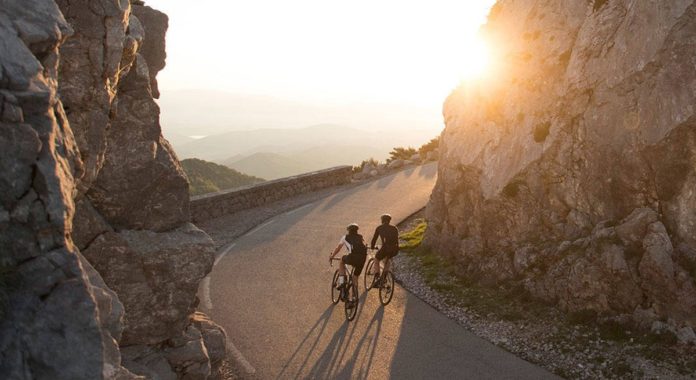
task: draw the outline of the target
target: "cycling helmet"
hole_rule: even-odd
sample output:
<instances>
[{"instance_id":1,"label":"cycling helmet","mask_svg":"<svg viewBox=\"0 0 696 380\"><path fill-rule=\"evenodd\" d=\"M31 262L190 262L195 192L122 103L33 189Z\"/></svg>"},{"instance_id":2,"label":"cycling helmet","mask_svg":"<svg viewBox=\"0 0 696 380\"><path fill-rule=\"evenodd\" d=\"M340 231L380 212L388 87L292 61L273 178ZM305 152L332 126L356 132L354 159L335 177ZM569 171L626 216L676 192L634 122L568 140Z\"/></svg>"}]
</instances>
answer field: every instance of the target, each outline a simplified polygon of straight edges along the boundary
<instances>
[{"instance_id":1,"label":"cycling helmet","mask_svg":"<svg viewBox=\"0 0 696 380\"><path fill-rule=\"evenodd\" d=\"M381 219L382 223L388 223L390 222L392 218L390 214L383 214L382 216L381 214Z\"/></svg>"},{"instance_id":2,"label":"cycling helmet","mask_svg":"<svg viewBox=\"0 0 696 380\"><path fill-rule=\"evenodd\" d=\"M356 223L352 223L346 227L349 232L357 232L359 228L358 224Z\"/></svg>"}]
</instances>

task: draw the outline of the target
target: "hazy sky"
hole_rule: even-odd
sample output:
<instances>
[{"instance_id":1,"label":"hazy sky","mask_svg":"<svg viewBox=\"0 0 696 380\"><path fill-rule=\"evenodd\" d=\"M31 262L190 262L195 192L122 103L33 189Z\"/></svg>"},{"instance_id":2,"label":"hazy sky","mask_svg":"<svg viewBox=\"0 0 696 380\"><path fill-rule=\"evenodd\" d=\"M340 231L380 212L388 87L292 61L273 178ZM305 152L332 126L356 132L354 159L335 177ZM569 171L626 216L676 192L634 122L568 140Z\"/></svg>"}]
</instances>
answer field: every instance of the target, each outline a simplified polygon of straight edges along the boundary
<instances>
[{"instance_id":1,"label":"hazy sky","mask_svg":"<svg viewBox=\"0 0 696 380\"><path fill-rule=\"evenodd\" d=\"M147 4L168 14L171 21L167 39L167 66L158 76L161 92L178 89L215 89L234 93L268 95L305 101L338 103L367 102L407 103L439 110L445 97L474 66L480 65L482 52L476 34L494 0L418 1L353 0L349 1L317 0L195 0L146 0Z\"/></svg>"}]
</instances>

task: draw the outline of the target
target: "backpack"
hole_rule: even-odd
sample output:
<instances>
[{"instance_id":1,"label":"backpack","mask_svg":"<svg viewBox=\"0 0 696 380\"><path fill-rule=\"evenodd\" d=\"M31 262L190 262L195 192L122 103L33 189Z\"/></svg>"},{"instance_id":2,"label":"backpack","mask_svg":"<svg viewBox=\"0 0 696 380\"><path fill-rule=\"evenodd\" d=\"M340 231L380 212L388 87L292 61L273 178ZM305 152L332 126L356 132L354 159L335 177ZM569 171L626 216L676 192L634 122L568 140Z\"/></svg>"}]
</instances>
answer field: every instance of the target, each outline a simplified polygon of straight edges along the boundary
<instances>
[{"instance_id":1,"label":"backpack","mask_svg":"<svg viewBox=\"0 0 696 380\"><path fill-rule=\"evenodd\" d=\"M353 235L348 234L345 238L346 240L352 247L351 253L362 255L367 255L367 248L363 241L363 238L361 234Z\"/></svg>"}]
</instances>

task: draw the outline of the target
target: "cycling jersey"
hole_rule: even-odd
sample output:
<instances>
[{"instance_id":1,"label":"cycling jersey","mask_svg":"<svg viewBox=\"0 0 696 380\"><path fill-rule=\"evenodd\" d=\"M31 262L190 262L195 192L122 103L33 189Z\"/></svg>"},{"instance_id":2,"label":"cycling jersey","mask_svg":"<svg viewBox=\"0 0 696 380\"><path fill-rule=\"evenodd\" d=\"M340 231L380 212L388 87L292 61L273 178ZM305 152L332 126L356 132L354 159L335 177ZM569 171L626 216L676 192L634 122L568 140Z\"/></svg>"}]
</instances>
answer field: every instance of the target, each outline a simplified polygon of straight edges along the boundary
<instances>
[{"instance_id":1,"label":"cycling jersey","mask_svg":"<svg viewBox=\"0 0 696 380\"><path fill-rule=\"evenodd\" d=\"M399 232L397 227L392 225L386 224L382 224L376 228L373 237L371 241L371 247L374 248L378 238L380 236L383 247L398 247L398 238Z\"/></svg>"}]
</instances>

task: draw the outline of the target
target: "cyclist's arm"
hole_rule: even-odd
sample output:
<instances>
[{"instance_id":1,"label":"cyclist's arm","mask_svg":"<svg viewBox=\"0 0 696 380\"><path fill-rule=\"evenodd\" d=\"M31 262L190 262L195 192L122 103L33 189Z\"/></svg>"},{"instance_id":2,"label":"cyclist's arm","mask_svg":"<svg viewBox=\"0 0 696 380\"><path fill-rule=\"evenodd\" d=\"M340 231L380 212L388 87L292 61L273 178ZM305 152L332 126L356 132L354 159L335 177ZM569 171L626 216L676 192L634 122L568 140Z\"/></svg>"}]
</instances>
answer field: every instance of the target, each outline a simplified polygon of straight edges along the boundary
<instances>
[{"instance_id":1,"label":"cyclist's arm","mask_svg":"<svg viewBox=\"0 0 696 380\"><path fill-rule=\"evenodd\" d=\"M373 248L374 250L376 242L379 235L379 227L377 227L373 235L370 246L372 250Z\"/></svg>"},{"instance_id":2,"label":"cyclist's arm","mask_svg":"<svg viewBox=\"0 0 696 380\"><path fill-rule=\"evenodd\" d=\"M338 252L343 248L344 244L343 242L340 242L331 254L330 257L331 258L335 257Z\"/></svg>"}]
</instances>

